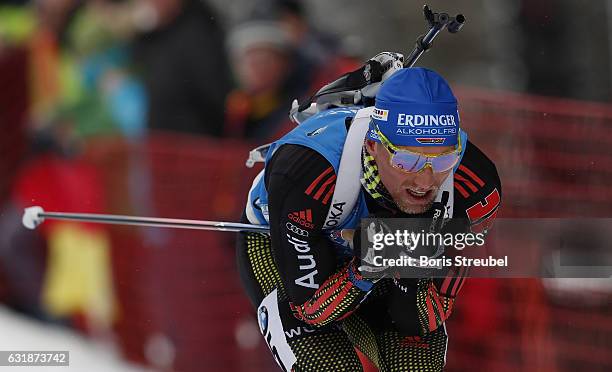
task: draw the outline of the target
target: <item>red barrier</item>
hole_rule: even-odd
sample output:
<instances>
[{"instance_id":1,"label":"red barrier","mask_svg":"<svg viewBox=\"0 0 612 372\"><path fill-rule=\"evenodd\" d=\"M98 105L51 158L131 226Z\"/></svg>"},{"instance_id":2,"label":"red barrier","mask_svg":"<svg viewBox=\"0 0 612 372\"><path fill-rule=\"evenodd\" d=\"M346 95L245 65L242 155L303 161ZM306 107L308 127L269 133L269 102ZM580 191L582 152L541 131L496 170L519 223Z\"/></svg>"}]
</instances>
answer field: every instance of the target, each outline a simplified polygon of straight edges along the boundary
<instances>
[{"instance_id":1,"label":"red barrier","mask_svg":"<svg viewBox=\"0 0 612 372\"><path fill-rule=\"evenodd\" d=\"M500 217L566 217L575 216L612 217L612 189L609 185L612 180L612 149L612 106L608 105L521 95L504 92L494 92L471 89L458 90L462 125L468 132L470 139L485 151L494 161L502 179L504 195Z\"/></svg>"},{"instance_id":2,"label":"red barrier","mask_svg":"<svg viewBox=\"0 0 612 372\"><path fill-rule=\"evenodd\" d=\"M124 354L131 360L181 371L222 370L269 370L273 362L260 338L251 307L241 289L234 262L234 234L221 232L123 227L112 227L114 268L117 292L121 305L117 331ZM250 147L244 143L191 138L186 136L162 134L151 136L143 145L131 146L111 139L101 140L90 146L89 158L107 172L108 187L114 191L109 213L120 213L181 218L238 221L246 201L246 193L257 171L245 168L244 163Z\"/></svg>"}]
</instances>

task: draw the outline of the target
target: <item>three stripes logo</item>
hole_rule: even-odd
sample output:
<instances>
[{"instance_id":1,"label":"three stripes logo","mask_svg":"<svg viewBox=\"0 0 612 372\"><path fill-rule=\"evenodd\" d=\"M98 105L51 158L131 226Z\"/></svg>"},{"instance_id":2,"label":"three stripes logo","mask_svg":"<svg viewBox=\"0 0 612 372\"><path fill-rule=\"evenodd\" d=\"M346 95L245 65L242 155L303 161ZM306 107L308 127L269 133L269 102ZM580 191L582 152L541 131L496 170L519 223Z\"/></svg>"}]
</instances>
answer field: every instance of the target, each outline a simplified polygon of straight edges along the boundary
<instances>
[{"instance_id":1,"label":"three stripes logo","mask_svg":"<svg viewBox=\"0 0 612 372\"><path fill-rule=\"evenodd\" d=\"M305 194L311 196L314 200L321 201L322 204L326 205L329 201L332 196L335 189L335 184L336 176L333 170L333 167L330 166L319 175L310 185L305 191Z\"/></svg>"},{"instance_id":2,"label":"three stripes logo","mask_svg":"<svg viewBox=\"0 0 612 372\"><path fill-rule=\"evenodd\" d=\"M315 227L314 226L312 218L312 213L311 209L307 209L301 211L289 213L288 218L292 221L305 228L311 229Z\"/></svg>"}]
</instances>

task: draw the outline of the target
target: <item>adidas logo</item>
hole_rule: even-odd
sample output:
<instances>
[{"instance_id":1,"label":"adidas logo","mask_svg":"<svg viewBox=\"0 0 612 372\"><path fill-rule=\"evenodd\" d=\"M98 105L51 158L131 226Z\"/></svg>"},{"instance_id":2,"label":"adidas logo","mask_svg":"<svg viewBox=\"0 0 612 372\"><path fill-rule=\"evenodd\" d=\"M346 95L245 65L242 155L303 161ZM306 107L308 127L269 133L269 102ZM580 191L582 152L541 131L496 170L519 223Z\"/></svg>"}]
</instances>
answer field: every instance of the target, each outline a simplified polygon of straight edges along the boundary
<instances>
[{"instance_id":1,"label":"adidas logo","mask_svg":"<svg viewBox=\"0 0 612 372\"><path fill-rule=\"evenodd\" d=\"M312 213L311 209L307 209L297 212L293 212L288 214L288 218L292 221L298 224L303 227L311 229L314 228L314 224L312 222Z\"/></svg>"}]
</instances>

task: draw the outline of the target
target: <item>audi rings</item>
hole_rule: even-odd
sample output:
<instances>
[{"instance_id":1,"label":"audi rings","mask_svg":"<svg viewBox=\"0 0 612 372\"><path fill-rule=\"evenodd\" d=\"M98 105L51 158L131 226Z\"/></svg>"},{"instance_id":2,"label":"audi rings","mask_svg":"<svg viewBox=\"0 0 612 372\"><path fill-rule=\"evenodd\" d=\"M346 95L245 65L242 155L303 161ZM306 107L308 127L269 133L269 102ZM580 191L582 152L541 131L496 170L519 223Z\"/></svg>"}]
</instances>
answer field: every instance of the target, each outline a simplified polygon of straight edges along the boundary
<instances>
[{"instance_id":1,"label":"audi rings","mask_svg":"<svg viewBox=\"0 0 612 372\"><path fill-rule=\"evenodd\" d=\"M309 232L303 229L296 226L289 222L286 223L286 228L291 231L298 235L305 237L307 237L309 236Z\"/></svg>"}]
</instances>

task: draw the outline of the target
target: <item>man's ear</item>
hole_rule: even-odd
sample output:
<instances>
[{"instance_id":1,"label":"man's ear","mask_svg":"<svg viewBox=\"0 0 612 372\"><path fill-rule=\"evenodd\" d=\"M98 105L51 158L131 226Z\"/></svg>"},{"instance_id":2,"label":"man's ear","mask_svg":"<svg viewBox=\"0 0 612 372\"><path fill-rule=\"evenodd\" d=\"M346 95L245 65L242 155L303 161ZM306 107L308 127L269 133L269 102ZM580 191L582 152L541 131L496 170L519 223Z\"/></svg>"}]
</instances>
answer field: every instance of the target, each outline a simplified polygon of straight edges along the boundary
<instances>
[{"instance_id":1,"label":"man's ear","mask_svg":"<svg viewBox=\"0 0 612 372\"><path fill-rule=\"evenodd\" d=\"M377 149L376 142L370 139L367 139L366 142L366 149L371 156L375 156Z\"/></svg>"}]
</instances>

